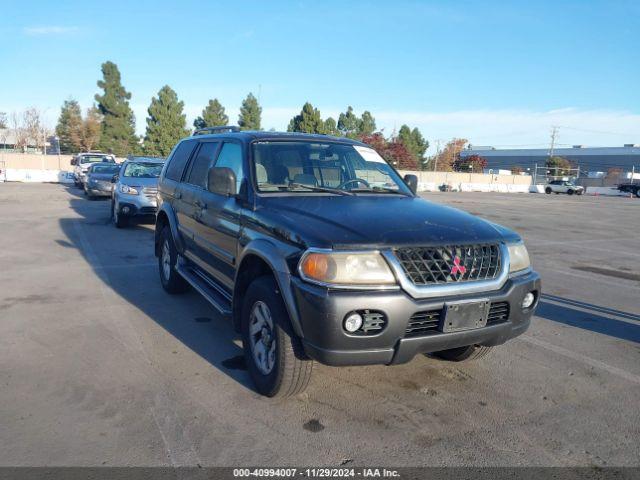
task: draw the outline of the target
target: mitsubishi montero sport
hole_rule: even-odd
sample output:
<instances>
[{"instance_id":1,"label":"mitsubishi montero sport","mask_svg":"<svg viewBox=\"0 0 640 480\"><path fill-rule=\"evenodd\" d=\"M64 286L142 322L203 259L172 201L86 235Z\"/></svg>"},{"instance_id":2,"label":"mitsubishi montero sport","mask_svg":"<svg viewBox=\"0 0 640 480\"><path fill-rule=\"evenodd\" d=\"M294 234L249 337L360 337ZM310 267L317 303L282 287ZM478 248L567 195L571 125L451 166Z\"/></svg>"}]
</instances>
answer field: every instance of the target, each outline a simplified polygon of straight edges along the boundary
<instances>
[{"instance_id":1,"label":"mitsubishi montero sport","mask_svg":"<svg viewBox=\"0 0 640 480\"><path fill-rule=\"evenodd\" d=\"M177 143L159 178L155 246L162 286L168 293L179 293L192 286L222 314L228 316L242 337L247 368L259 392L268 396L288 396L302 391L309 382L314 360L332 366L404 363L418 354L429 354L450 361L470 360L485 355L491 348L525 332L541 293L540 277L531 269L528 253L520 237L513 231L458 210L426 201L416 196L417 178L409 174L403 179L373 148L353 140L320 135L241 131L236 127L220 127L201 130Z\"/></svg>"}]
</instances>

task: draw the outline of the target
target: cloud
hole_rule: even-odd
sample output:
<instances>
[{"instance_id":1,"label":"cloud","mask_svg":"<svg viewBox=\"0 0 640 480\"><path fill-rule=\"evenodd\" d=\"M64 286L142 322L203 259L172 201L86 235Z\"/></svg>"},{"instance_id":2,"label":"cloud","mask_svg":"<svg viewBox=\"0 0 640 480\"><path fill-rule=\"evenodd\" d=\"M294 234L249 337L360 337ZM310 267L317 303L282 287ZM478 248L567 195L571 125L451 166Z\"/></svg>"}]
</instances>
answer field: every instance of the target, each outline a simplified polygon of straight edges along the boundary
<instances>
[{"instance_id":1,"label":"cloud","mask_svg":"<svg viewBox=\"0 0 640 480\"><path fill-rule=\"evenodd\" d=\"M640 143L640 114L618 110L565 108L542 111L515 109L439 111L410 111L380 110L370 108L378 126L387 136L398 130L402 124L418 127L430 143L429 153L435 152L437 139L442 145L454 137L468 138L472 145L481 146L489 145L498 148L543 148L549 145L552 126L558 126L556 146L569 146L577 144L588 146L621 146L626 143ZM285 130L291 118L300 112L301 106L289 107L263 106L262 125L264 129ZM133 108L136 115L138 133L144 133L147 104L133 104ZM193 119L201 113L204 104L185 104L188 126L192 126ZM342 108L314 104L321 112L324 119L330 116L337 120ZM231 124L235 124L239 113L238 108L228 108L227 113ZM356 114L361 114L361 109L356 109Z\"/></svg>"},{"instance_id":2,"label":"cloud","mask_svg":"<svg viewBox=\"0 0 640 480\"><path fill-rule=\"evenodd\" d=\"M36 27L26 27L22 30L26 35L33 36L56 35L63 35L75 33L79 32L79 28L75 26L38 26Z\"/></svg>"},{"instance_id":3,"label":"cloud","mask_svg":"<svg viewBox=\"0 0 640 480\"><path fill-rule=\"evenodd\" d=\"M557 144L561 146L579 144L590 146L616 146L625 143L640 143L640 114L616 110L589 110L573 108L565 108L545 111L517 110L468 110L444 112L379 111L374 113L379 128L384 127L386 133L390 133L404 123L418 127L434 146L436 138L446 141L454 137L465 137L474 145L491 145L498 148L523 147L541 147L549 144L551 127L558 126Z\"/></svg>"}]
</instances>

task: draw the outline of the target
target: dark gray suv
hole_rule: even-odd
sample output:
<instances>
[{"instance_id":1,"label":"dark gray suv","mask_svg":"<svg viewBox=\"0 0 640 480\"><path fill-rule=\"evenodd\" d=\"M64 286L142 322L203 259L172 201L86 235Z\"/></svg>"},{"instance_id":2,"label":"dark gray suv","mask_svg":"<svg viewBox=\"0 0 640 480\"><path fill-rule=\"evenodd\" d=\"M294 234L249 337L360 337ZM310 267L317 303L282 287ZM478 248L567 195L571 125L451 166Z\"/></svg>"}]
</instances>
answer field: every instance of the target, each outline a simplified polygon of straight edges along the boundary
<instances>
[{"instance_id":1,"label":"dark gray suv","mask_svg":"<svg viewBox=\"0 0 640 480\"><path fill-rule=\"evenodd\" d=\"M410 360L417 354L428 353L453 362L482 357L492 348L526 331L541 292L539 276L531 269L527 251L517 233L461 211L427 202L415 195L417 179L410 175L403 178L369 146L352 140L319 135L263 132L240 132L235 126L202 130L176 145L159 178L155 249L163 288L170 293L182 292L192 285L221 313L229 316L242 336L248 370L259 392L268 396L297 394L309 383L313 360L330 365L399 364Z\"/></svg>"}]
</instances>

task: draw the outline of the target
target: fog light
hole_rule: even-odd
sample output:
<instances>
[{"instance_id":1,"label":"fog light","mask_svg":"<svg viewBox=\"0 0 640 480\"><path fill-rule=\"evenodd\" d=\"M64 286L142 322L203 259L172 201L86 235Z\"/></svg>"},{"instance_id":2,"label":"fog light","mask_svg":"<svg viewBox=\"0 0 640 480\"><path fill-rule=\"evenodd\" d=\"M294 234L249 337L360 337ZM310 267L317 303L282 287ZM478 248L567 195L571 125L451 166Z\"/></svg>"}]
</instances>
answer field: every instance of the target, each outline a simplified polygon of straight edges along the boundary
<instances>
[{"instance_id":1,"label":"fog light","mask_svg":"<svg viewBox=\"0 0 640 480\"><path fill-rule=\"evenodd\" d=\"M344 323L344 329L351 333L355 332L362 326L363 320L360 314L354 312L350 314L345 318Z\"/></svg>"},{"instance_id":2,"label":"fog light","mask_svg":"<svg viewBox=\"0 0 640 480\"><path fill-rule=\"evenodd\" d=\"M535 297L535 296L533 292L528 292L524 297L521 305L523 309L526 309L530 307L534 303Z\"/></svg>"},{"instance_id":3,"label":"fog light","mask_svg":"<svg viewBox=\"0 0 640 480\"><path fill-rule=\"evenodd\" d=\"M130 210L131 209L127 206L125 206L122 208L122 212L125 214L129 214Z\"/></svg>"}]
</instances>

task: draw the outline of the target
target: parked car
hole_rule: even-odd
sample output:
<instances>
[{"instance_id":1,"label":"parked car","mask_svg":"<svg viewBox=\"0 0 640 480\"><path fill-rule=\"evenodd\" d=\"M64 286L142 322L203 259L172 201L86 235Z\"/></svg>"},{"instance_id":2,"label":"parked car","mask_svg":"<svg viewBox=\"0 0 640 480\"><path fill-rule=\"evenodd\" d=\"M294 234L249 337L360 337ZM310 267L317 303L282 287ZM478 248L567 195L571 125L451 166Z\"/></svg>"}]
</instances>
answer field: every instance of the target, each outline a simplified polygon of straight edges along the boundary
<instances>
[{"instance_id":1,"label":"parked car","mask_svg":"<svg viewBox=\"0 0 640 480\"><path fill-rule=\"evenodd\" d=\"M116 163L106 162L92 163L85 174L84 191L89 200L92 200L97 197L111 197L113 185L112 180L113 176L119 172L121 166Z\"/></svg>"},{"instance_id":2,"label":"parked car","mask_svg":"<svg viewBox=\"0 0 640 480\"><path fill-rule=\"evenodd\" d=\"M132 160L126 160L122 165L118 174L112 180L114 184L112 196L112 204L111 208L113 221L117 228L122 228L127 226L130 220L135 218L153 220L156 213L157 207L156 195L159 176L164 164L164 159L149 157L137 157Z\"/></svg>"},{"instance_id":3,"label":"parked car","mask_svg":"<svg viewBox=\"0 0 640 480\"><path fill-rule=\"evenodd\" d=\"M375 150L358 141L321 135L261 132L241 132L235 127L211 128L183 140L172 151L159 179L155 245L161 284L171 295L193 287L222 314L229 316L242 337L247 368L259 392L267 396L289 396L304 390L309 381L314 360L331 366L405 363L418 354L429 353L448 361L464 361L484 356L494 347L526 331L542 290L539 277L530 266L527 250L517 233L462 211L428 202L416 195L417 177L408 174L403 179Z\"/></svg>"},{"instance_id":4,"label":"parked car","mask_svg":"<svg viewBox=\"0 0 640 480\"><path fill-rule=\"evenodd\" d=\"M85 153L80 153L73 157L71 161L71 165L74 166L73 175L74 173L74 185L79 188L84 188L85 177L87 171L92 164L98 162L106 162L115 163L115 156L98 152L89 152Z\"/></svg>"},{"instance_id":5,"label":"parked car","mask_svg":"<svg viewBox=\"0 0 640 480\"><path fill-rule=\"evenodd\" d=\"M622 184L618 185L618 190L622 192L629 193L634 195L638 198L640 198L640 183L625 183L627 184Z\"/></svg>"},{"instance_id":6,"label":"parked car","mask_svg":"<svg viewBox=\"0 0 640 480\"><path fill-rule=\"evenodd\" d=\"M584 187L575 185L572 181L559 180L555 180L548 183L545 188L545 192L548 194L554 193L558 194L563 193L570 195L576 194L577 195L582 195L584 192Z\"/></svg>"}]
</instances>

